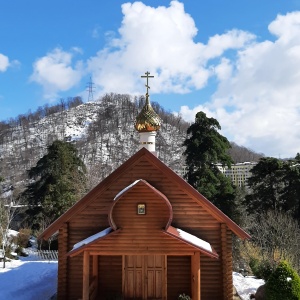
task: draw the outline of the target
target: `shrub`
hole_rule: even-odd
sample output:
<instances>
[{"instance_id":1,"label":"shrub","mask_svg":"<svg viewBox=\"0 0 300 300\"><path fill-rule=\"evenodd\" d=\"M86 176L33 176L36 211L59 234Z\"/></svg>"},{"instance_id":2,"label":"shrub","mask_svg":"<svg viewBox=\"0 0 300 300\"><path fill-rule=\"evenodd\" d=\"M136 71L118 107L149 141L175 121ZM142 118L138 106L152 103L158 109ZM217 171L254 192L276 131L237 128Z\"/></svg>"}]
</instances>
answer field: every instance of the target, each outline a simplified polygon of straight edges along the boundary
<instances>
[{"instance_id":1,"label":"shrub","mask_svg":"<svg viewBox=\"0 0 300 300\"><path fill-rule=\"evenodd\" d=\"M258 278L264 279L266 281L269 279L270 275L274 272L276 265L276 264L268 260L260 260L256 258L250 258L250 260L249 265L252 271L253 275L254 275Z\"/></svg>"},{"instance_id":2,"label":"shrub","mask_svg":"<svg viewBox=\"0 0 300 300\"><path fill-rule=\"evenodd\" d=\"M284 299L295 300L300 300L300 278L299 276L286 261L281 261L275 271L271 275L268 280L266 284L266 299L271 300L280 300Z\"/></svg>"},{"instance_id":3,"label":"shrub","mask_svg":"<svg viewBox=\"0 0 300 300\"><path fill-rule=\"evenodd\" d=\"M17 237L17 243L20 247L25 248L27 247L31 232L31 229L27 229L23 228L25 229L20 229Z\"/></svg>"}]
</instances>

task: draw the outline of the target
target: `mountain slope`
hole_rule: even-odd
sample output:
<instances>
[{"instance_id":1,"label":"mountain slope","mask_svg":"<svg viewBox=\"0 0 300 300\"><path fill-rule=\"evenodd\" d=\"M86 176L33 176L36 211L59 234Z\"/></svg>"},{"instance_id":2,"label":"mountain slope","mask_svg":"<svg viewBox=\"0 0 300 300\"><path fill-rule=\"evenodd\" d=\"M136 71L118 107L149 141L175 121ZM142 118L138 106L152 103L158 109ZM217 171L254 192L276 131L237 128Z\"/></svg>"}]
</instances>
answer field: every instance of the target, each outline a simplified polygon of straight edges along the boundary
<instances>
[{"instance_id":1,"label":"mountain slope","mask_svg":"<svg viewBox=\"0 0 300 300\"><path fill-rule=\"evenodd\" d=\"M88 169L89 183L90 188L110 173L139 149L139 136L133 125L136 117L144 103L144 97L133 98L128 95L121 95L111 94L103 97L100 101L87 103L51 114L43 118L33 121L29 118L19 118L19 122L0 129L0 155L1 165L0 174L5 178L9 178L13 185L26 179L26 172L47 152L47 146L57 139L70 141L75 144ZM166 112L158 104L153 103L154 108L162 118L163 124L157 136L157 150L161 159L176 172L182 173L184 162L182 155L182 143L186 136L186 130L188 123L170 113Z\"/></svg>"}]
</instances>

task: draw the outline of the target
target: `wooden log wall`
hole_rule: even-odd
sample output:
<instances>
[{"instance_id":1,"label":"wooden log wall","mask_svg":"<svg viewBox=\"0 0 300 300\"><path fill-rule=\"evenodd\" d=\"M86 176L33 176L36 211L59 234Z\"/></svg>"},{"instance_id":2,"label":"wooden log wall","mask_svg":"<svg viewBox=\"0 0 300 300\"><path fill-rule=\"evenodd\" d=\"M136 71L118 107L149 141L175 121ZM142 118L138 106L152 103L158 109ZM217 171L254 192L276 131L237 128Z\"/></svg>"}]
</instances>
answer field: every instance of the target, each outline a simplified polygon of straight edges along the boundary
<instances>
[{"instance_id":1,"label":"wooden log wall","mask_svg":"<svg viewBox=\"0 0 300 300\"><path fill-rule=\"evenodd\" d=\"M98 295L103 295L103 299L106 296L108 299L122 295L122 256L99 256L99 276L98 280L99 291Z\"/></svg>"},{"instance_id":2,"label":"wooden log wall","mask_svg":"<svg viewBox=\"0 0 300 300\"><path fill-rule=\"evenodd\" d=\"M191 283L190 279L191 269L191 256L167 256L167 284L168 286L167 291L168 299L178 299L178 295L184 293L191 296Z\"/></svg>"},{"instance_id":3,"label":"wooden log wall","mask_svg":"<svg viewBox=\"0 0 300 300\"><path fill-rule=\"evenodd\" d=\"M232 300L233 298L233 287L232 270L233 272L232 265L232 238L230 230L229 231L226 225L227 224L221 224L221 230L222 252L222 263L223 285L223 299L226 300Z\"/></svg>"}]
</instances>

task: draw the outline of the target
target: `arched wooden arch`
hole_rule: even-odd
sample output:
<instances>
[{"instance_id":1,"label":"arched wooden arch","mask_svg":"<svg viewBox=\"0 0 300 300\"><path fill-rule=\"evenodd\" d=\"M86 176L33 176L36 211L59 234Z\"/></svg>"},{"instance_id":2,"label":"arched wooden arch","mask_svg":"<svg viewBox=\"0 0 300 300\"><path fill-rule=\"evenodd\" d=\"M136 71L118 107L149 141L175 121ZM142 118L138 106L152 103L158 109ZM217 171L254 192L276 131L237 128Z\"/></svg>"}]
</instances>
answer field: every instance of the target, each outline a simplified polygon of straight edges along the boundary
<instances>
[{"instance_id":1,"label":"arched wooden arch","mask_svg":"<svg viewBox=\"0 0 300 300\"><path fill-rule=\"evenodd\" d=\"M117 194L109 210L108 221L111 227L115 230L119 228L128 228L132 227L137 228L139 223L141 229L147 226L147 228L158 228L168 230L173 218L173 212L171 204L166 196L151 185L147 181L140 179L130 185ZM138 205L142 205L145 205L145 214L138 215Z\"/></svg>"}]
</instances>

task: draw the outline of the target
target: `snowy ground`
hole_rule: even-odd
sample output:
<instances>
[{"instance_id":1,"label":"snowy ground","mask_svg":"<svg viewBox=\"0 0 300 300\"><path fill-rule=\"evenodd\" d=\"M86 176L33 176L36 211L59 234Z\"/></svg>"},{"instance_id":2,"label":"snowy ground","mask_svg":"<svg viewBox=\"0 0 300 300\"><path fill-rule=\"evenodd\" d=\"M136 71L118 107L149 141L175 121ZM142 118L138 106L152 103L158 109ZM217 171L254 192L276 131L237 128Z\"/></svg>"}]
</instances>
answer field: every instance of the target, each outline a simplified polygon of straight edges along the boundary
<instances>
[{"instance_id":1,"label":"snowy ground","mask_svg":"<svg viewBox=\"0 0 300 300\"><path fill-rule=\"evenodd\" d=\"M57 262L53 262L32 260L31 256L18 260L14 260L10 262L6 262L6 268L3 270L3 263L0 261L0 300L8 300L12 299L17 300L48 300L56 292L57 284Z\"/></svg>"},{"instance_id":2,"label":"snowy ground","mask_svg":"<svg viewBox=\"0 0 300 300\"><path fill-rule=\"evenodd\" d=\"M39 261L33 260L32 256L28 256L28 257L6 263L6 268L2 269L2 263L0 263L0 300L7 300L11 299L18 300L48 300L56 291L57 284L56 280L57 276L57 262ZM259 280L252 277L245 277L238 273L233 273L234 284L240 297L244 300L249 300L249 294L254 293L258 287L264 283L263 280Z\"/></svg>"},{"instance_id":3,"label":"snowy ground","mask_svg":"<svg viewBox=\"0 0 300 300\"><path fill-rule=\"evenodd\" d=\"M264 284L264 280L260 279L257 279L251 276L247 276L245 277L242 275L238 273L234 272L233 275L233 282L236 289L241 299L246 300L250 299L249 296L251 293L255 294L256 291L258 287Z\"/></svg>"}]
</instances>

